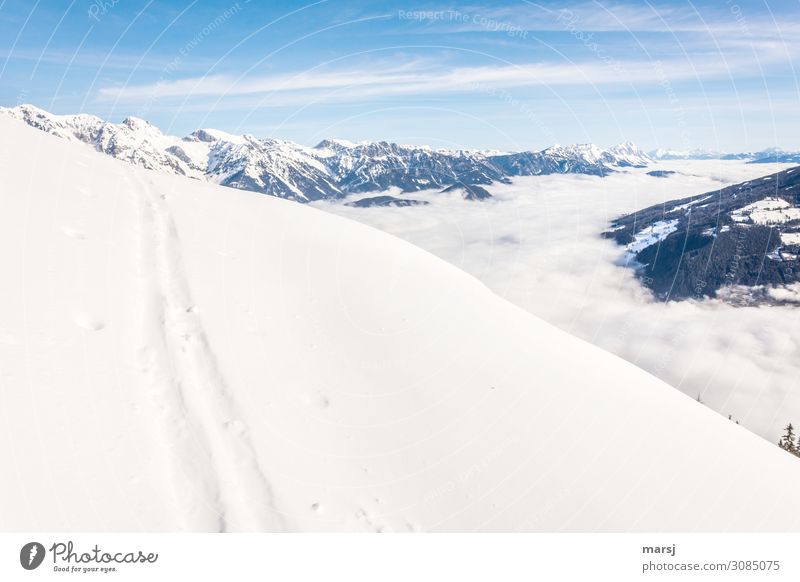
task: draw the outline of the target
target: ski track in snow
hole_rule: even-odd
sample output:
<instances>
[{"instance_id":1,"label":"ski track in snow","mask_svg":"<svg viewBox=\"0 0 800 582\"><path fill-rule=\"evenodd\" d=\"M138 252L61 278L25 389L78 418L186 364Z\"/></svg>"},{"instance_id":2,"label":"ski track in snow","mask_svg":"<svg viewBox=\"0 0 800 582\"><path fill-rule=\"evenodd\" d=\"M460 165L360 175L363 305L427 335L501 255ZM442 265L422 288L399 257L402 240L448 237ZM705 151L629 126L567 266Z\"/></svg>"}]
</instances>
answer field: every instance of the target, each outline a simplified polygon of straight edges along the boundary
<instances>
[{"instance_id":1,"label":"ski track in snow","mask_svg":"<svg viewBox=\"0 0 800 582\"><path fill-rule=\"evenodd\" d=\"M135 171L126 171L125 180L131 184L139 210L140 262L143 297L143 344L139 354L143 372L152 391L152 398L162 417L166 440L172 446L168 454L177 506L184 528L189 531L282 531L287 529L282 516L277 510L272 490L259 465L244 422L238 415L192 300L182 261L176 226L170 212L165 194L158 192L151 180Z\"/></svg>"}]
</instances>

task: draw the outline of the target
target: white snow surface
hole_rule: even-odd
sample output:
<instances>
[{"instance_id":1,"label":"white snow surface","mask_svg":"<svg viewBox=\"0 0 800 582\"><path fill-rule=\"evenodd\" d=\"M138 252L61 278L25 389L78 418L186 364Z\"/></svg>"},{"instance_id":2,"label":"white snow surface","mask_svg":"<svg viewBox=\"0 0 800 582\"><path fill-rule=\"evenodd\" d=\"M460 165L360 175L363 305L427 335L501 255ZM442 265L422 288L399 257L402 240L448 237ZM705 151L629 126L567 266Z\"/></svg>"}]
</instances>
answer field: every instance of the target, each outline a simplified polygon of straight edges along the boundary
<instances>
[{"instance_id":1,"label":"white snow surface","mask_svg":"<svg viewBox=\"0 0 800 582\"><path fill-rule=\"evenodd\" d=\"M0 215L0 252L7 279L0 292L0 467L0 529L7 531L738 531L800 531L799 461L627 362L573 337L496 296L474 278L418 248L366 226L295 203L143 170L7 119L0 119L0 166L4 212Z\"/></svg>"},{"instance_id":2,"label":"white snow surface","mask_svg":"<svg viewBox=\"0 0 800 582\"><path fill-rule=\"evenodd\" d=\"M780 235L782 243L788 245L800 245L800 232L781 232Z\"/></svg>"},{"instance_id":3,"label":"white snow surface","mask_svg":"<svg viewBox=\"0 0 800 582\"><path fill-rule=\"evenodd\" d=\"M781 224L800 219L800 209L792 207L787 201L781 198L776 198L768 197L731 212L731 218L736 222L750 222L761 225L772 225Z\"/></svg>"},{"instance_id":4,"label":"white snow surface","mask_svg":"<svg viewBox=\"0 0 800 582\"><path fill-rule=\"evenodd\" d=\"M666 239L671 234L677 231L678 219L665 221L658 221L638 232L634 236L634 240L626 246L627 251L629 255L634 256L643 250Z\"/></svg>"}]
</instances>

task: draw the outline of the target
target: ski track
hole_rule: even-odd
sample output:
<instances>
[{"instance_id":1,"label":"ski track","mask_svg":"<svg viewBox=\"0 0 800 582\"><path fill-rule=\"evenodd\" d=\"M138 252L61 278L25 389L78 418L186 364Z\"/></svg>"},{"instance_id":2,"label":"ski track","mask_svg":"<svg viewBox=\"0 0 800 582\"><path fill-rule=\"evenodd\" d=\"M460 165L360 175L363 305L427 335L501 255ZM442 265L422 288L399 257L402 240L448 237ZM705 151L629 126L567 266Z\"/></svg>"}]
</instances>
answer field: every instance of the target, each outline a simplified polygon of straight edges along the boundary
<instances>
[{"instance_id":1,"label":"ski track","mask_svg":"<svg viewBox=\"0 0 800 582\"><path fill-rule=\"evenodd\" d=\"M272 490L259 465L244 422L238 415L192 300L182 261L176 226L170 212L165 194L158 192L150 179L128 169L124 179L132 186L139 211L140 263L143 297L143 344L139 353L140 361L154 404L161 414L171 470L177 509L187 531L283 531L287 529L282 516L277 510Z\"/></svg>"}]
</instances>

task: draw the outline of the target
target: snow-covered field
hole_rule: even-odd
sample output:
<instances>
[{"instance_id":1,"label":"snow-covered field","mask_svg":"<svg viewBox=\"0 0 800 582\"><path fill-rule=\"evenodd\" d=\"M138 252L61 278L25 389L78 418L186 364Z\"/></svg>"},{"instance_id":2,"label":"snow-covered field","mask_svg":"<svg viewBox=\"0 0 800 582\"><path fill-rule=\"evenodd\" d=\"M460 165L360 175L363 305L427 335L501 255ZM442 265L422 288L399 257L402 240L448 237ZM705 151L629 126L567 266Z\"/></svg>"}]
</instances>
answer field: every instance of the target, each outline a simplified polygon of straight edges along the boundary
<instances>
[{"instance_id":1,"label":"snow-covered field","mask_svg":"<svg viewBox=\"0 0 800 582\"><path fill-rule=\"evenodd\" d=\"M792 207L787 201L781 198L764 198L764 199L731 212L731 218L736 222L748 222L761 225L776 225L800 219L800 209Z\"/></svg>"},{"instance_id":2,"label":"snow-covered field","mask_svg":"<svg viewBox=\"0 0 800 582\"><path fill-rule=\"evenodd\" d=\"M317 207L370 224L412 242L476 276L499 295L563 329L633 362L726 416L731 415L743 425L775 443L787 422L800 423L800 329L796 326L797 311L791 307L757 307L735 308L717 301L656 303L626 266L626 249L599 237L615 217L662 202L699 194L791 167L785 164L747 164L741 161L662 161L646 169L635 169L603 178L578 175L555 175L514 179L514 184L489 186L496 200L478 203L432 193L414 193L406 196L429 201L430 205L407 208L352 208L340 203L317 203ZM645 174L654 169L678 171L665 179ZM647 243L661 235L648 229L637 242Z\"/></svg>"},{"instance_id":3,"label":"snow-covered field","mask_svg":"<svg viewBox=\"0 0 800 582\"><path fill-rule=\"evenodd\" d=\"M646 248L656 244L667 238L671 234L677 230L678 220L657 221L650 226L634 235L634 240L625 247L630 257L634 257L641 251Z\"/></svg>"},{"instance_id":4,"label":"snow-covered field","mask_svg":"<svg viewBox=\"0 0 800 582\"><path fill-rule=\"evenodd\" d=\"M800 530L800 462L632 365L544 322L495 295L471 276L414 246L376 230L294 203L142 170L9 120L0 119L0 168L3 208L0 214L0 260L6 280L0 291L0 467L0 530L135 531L353 530L376 531L490 530L591 531Z\"/></svg>"}]
</instances>

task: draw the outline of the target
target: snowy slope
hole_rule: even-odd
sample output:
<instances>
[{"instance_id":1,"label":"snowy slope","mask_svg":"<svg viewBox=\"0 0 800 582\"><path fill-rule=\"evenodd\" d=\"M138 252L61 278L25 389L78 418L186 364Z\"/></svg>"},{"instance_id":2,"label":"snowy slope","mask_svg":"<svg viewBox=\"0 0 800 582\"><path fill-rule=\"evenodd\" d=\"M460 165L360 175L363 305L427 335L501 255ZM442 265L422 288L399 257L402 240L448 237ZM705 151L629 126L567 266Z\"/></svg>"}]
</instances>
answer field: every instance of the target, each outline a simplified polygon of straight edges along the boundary
<instances>
[{"instance_id":1,"label":"snowy slope","mask_svg":"<svg viewBox=\"0 0 800 582\"><path fill-rule=\"evenodd\" d=\"M7 119L0 119L0 170L4 212L0 214L0 259L7 280L0 293L0 410L2 414L0 513L1 530L190 531L301 530L426 531L434 530L653 531L800 530L799 461L631 365L558 330L493 295L475 279L419 249L376 230L301 205L136 168Z\"/></svg>"}]
</instances>

